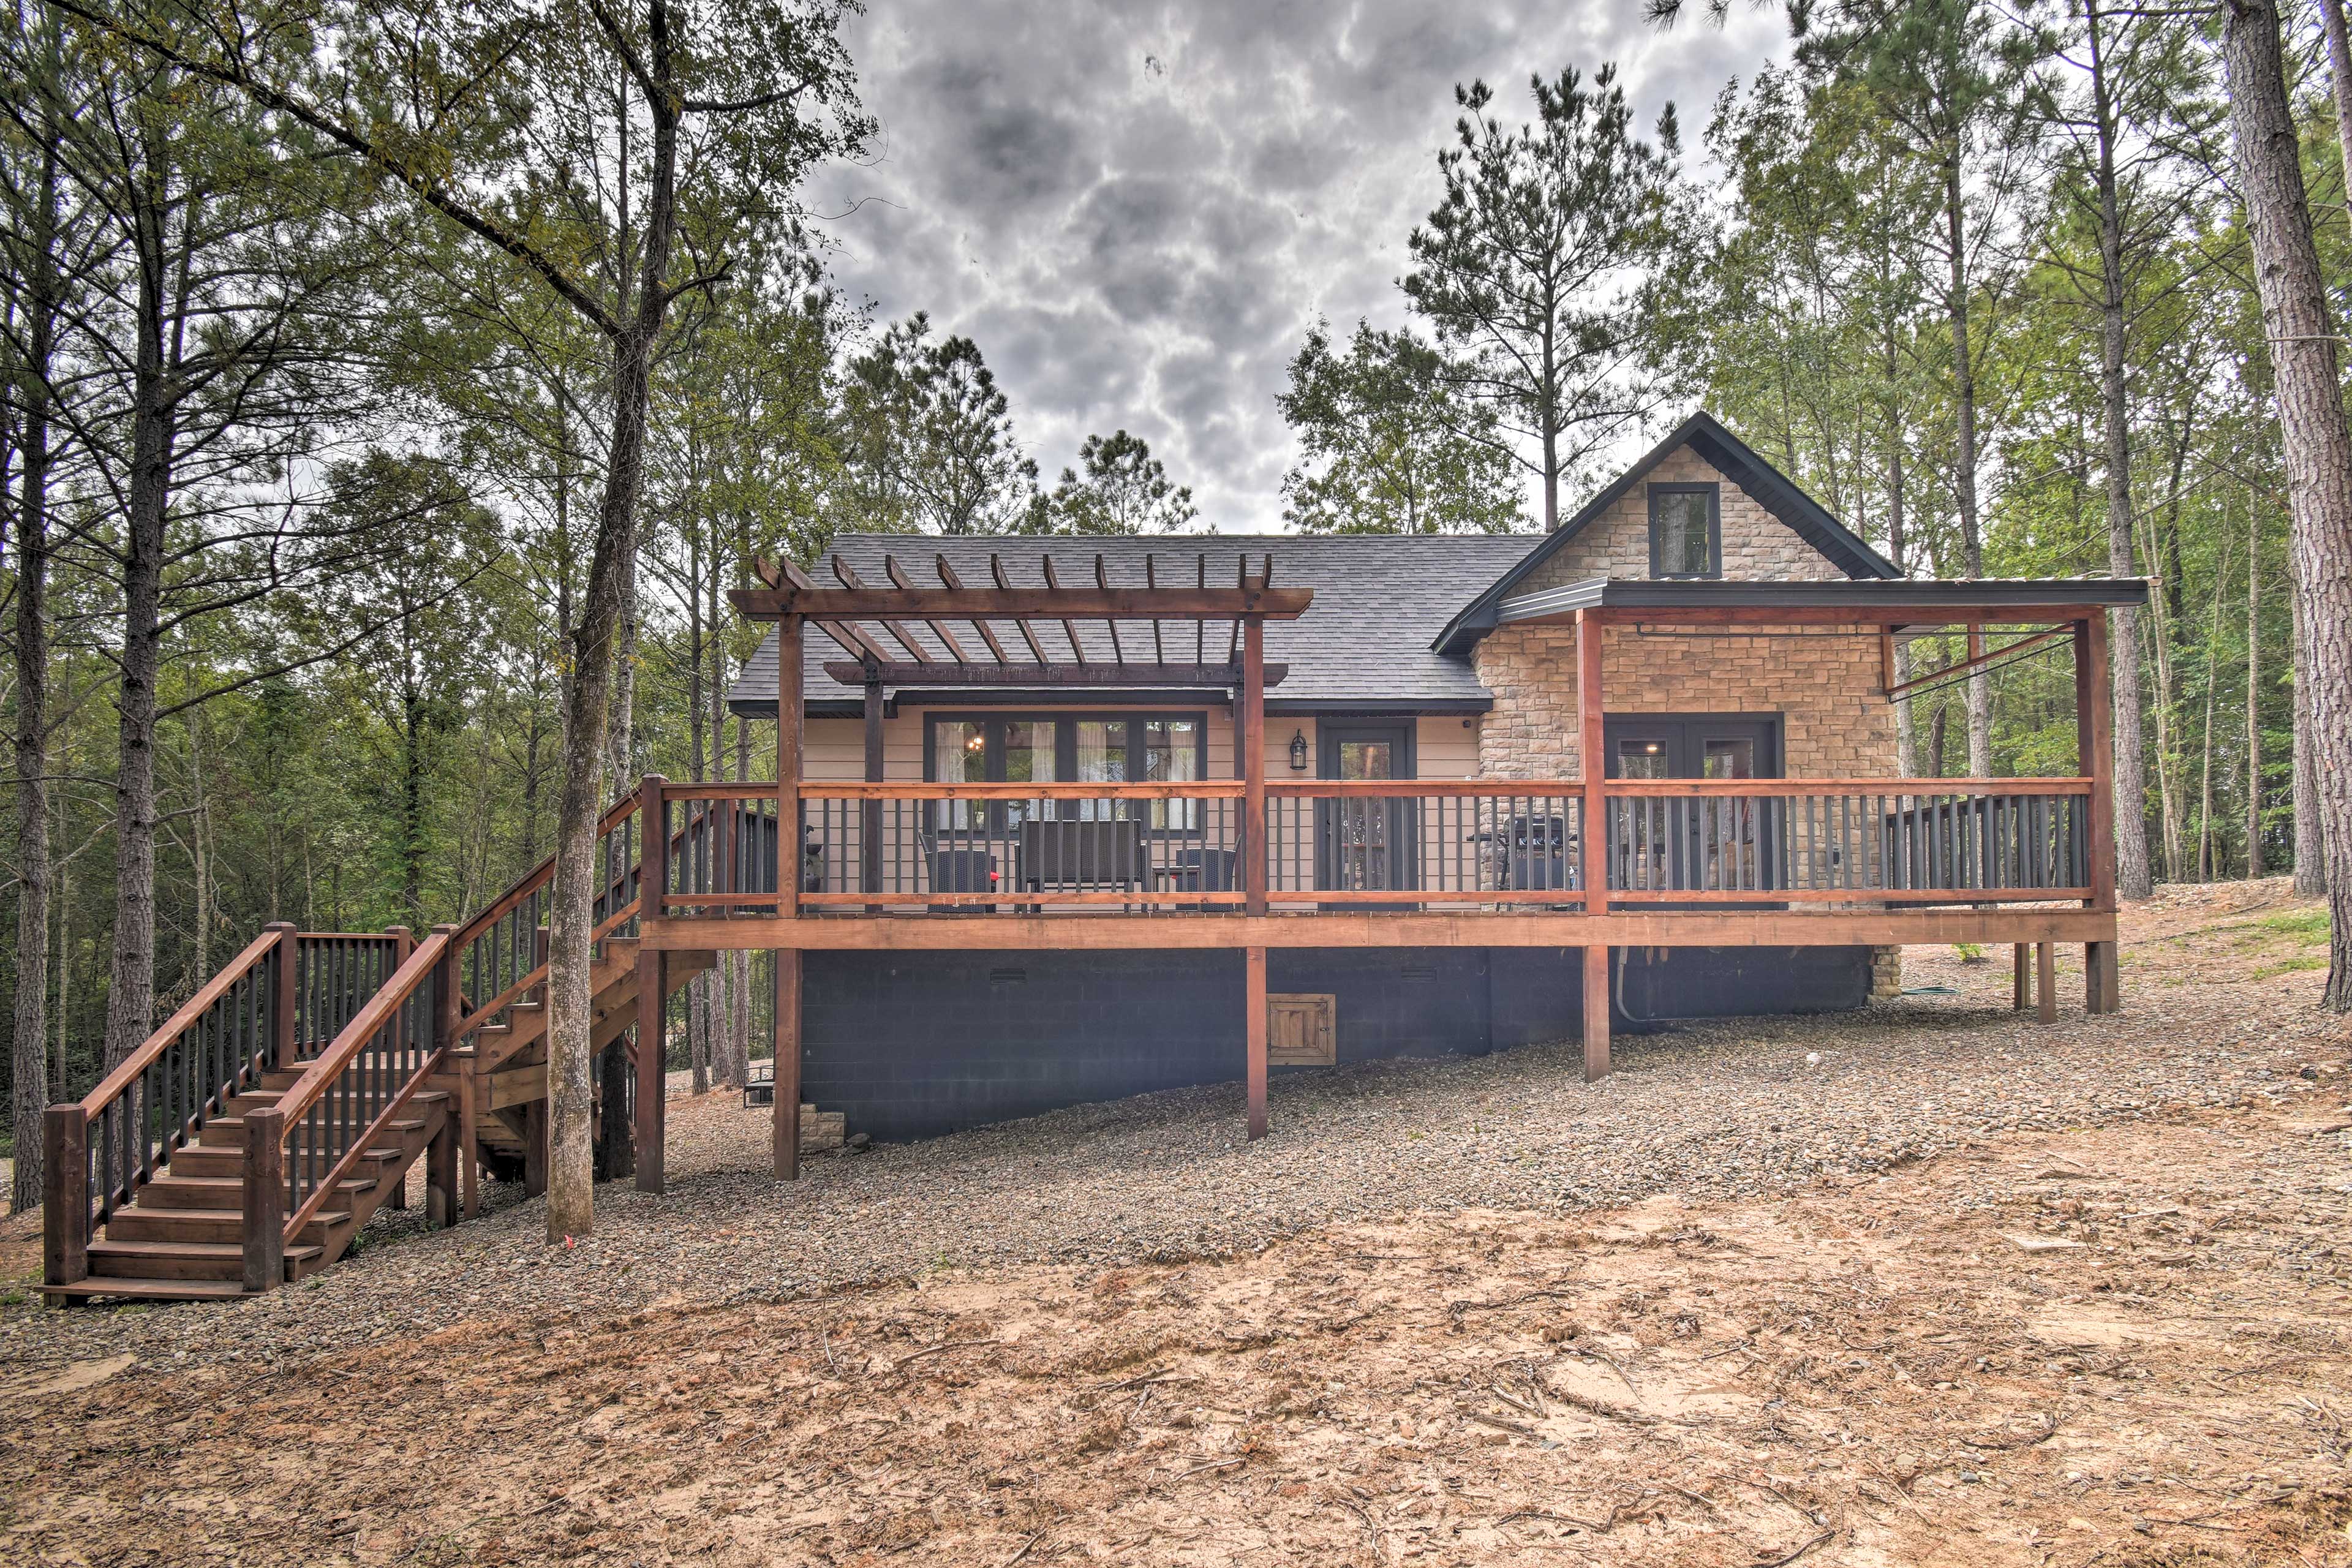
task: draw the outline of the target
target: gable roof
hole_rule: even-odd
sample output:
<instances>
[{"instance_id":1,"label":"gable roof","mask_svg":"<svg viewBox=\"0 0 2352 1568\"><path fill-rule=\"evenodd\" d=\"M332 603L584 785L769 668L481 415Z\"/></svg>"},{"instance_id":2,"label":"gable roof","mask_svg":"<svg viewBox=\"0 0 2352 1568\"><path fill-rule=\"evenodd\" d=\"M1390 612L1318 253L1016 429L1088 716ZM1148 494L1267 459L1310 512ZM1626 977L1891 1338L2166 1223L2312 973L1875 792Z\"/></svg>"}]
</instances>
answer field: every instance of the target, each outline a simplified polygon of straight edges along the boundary
<instances>
[{"instance_id":1,"label":"gable roof","mask_svg":"<svg viewBox=\"0 0 2352 1568\"><path fill-rule=\"evenodd\" d=\"M1852 579L1895 579L1902 573L1711 415L1701 409L1689 416L1446 624L1432 647L1442 654L1463 654L1496 626L1497 606L1536 570L1619 501L1670 453L1686 445Z\"/></svg>"},{"instance_id":2,"label":"gable roof","mask_svg":"<svg viewBox=\"0 0 2352 1568\"><path fill-rule=\"evenodd\" d=\"M835 537L831 550L869 582L886 581L885 556L894 552L909 571L927 579L939 554L966 581L988 582L991 554L1001 556L1013 577L1034 583L1049 551L1066 574L1099 554L1112 586L1142 586L1147 555L1156 555L1162 584L1172 567L1191 573L1191 557L1202 553L1228 574L1244 551L1255 562L1270 552L1276 584L1314 589L1314 603L1298 620L1268 622L1265 633L1266 660L1286 666L1286 679L1266 692L1267 712L1479 712L1493 705L1468 660L1438 653L1433 643L1444 622L1541 542L1534 535L1309 535L1100 537L971 537L850 533ZM862 711L862 690L833 680L822 668L826 660L851 658L819 626L810 626L803 655L803 697L812 716L851 716ZM774 713L776 636L772 628L727 695L732 711L759 718ZM1079 623L1088 658L1108 663L1113 655L1105 622ZM1150 624L1121 622L1118 630L1129 660L1153 646ZM1217 694L1121 692L1118 701L1218 699ZM1192 658L1192 631L1169 626L1171 657ZM955 705L959 693L929 689L906 694L929 705ZM944 658L928 627L919 621L903 624L908 635ZM1228 626L1210 626L1211 658L1223 658ZM1034 694L1040 704L1063 705L1078 699L1065 690ZM1055 628L1044 633L1051 655L1065 647ZM1084 696L1096 706L1114 699L1098 690ZM1009 699L1000 689L982 700L1001 705Z\"/></svg>"}]
</instances>

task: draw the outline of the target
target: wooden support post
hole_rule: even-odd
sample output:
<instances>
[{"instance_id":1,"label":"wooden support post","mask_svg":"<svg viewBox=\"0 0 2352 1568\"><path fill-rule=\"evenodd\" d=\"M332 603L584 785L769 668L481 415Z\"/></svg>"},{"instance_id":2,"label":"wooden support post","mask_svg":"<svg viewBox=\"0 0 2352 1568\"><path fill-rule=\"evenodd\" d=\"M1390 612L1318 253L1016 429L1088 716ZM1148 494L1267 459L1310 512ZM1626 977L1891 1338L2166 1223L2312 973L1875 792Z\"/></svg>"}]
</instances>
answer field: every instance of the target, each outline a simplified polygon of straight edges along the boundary
<instances>
[{"instance_id":1,"label":"wooden support post","mask_svg":"<svg viewBox=\"0 0 2352 1568\"><path fill-rule=\"evenodd\" d=\"M2031 975L2030 943L2020 942L2012 944L2013 973L2012 1010L2023 1011L2031 1005L2032 988Z\"/></svg>"},{"instance_id":2,"label":"wooden support post","mask_svg":"<svg viewBox=\"0 0 2352 1568\"><path fill-rule=\"evenodd\" d=\"M2120 1010L2119 958L2117 944L2112 942L2096 942L2084 944L2086 1011L2095 1014L2112 1013Z\"/></svg>"},{"instance_id":3,"label":"wooden support post","mask_svg":"<svg viewBox=\"0 0 2352 1568\"><path fill-rule=\"evenodd\" d=\"M1587 914L1605 913L1608 908L1608 805L1603 784L1608 773L1605 752L1605 698L1602 680L1604 625L1597 610L1577 612L1579 746L1579 763L1582 784L1580 832L1580 880Z\"/></svg>"},{"instance_id":4,"label":"wooden support post","mask_svg":"<svg viewBox=\"0 0 2352 1568\"><path fill-rule=\"evenodd\" d=\"M286 1215L287 1182L284 1157L285 1119L282 1110L273 1106L243 1112L244 1147L242 1191L243 1260L242 1280L245 1290L257 1293L273 1289L284 1282L284 1229Z\"/></svg>"},{"instance_id":5,"label":"wooden support post","mask_svg":"<svg viewBox=\"0 0 2352 1568\"><path fill-rule=\"evenodd\" d=\"M775 964L772 1148L775 1179L782 1181L797 1180L800 1163L800 1119L802 1042L802 952L796 949L774 951Z\"/></svg>"},{"instance_id":6,"label":"wooden support post","mask_svg":"<svg viewBox=\"0 0 2352 1568\"><path fill-rule=\"evenodd\" d=\"M1881 630L1879 637L1879 658L1881 676L1881 693L1892 700L1895 695L1895 647L1893 627L1885 627Z\"/></svg>"},{"instance_id":7,"label":"wooden support post","mask_svg":"<svg viewBox=\"0 0 2352 1568\"><path fill-rule=\"evenodd\" d=\"M2078 769L2091 780L2086 826L2091 895L2086 907L2110 911L2116 908L2116 803L2114 792L2111 694L2105 610L2099 608L2075 625L2074 645L2076 671ZM2143 809L2140 802L2133 802L2132 810Z\"/></svg>"},{"instance_id":8,"label":"wooden support post","mask_svg":"<svg viewBox=\"0 0 2352 1568\"><path fill-rule=\"evenodd\" d=\"M860 835L862 890L871 893L884 892L882 868L884 805L877 799L862 805ZM869 679L865 685L865 741L864 778L870 783L884 783L886 770L883 720L883 688L878 679ZM879 907L868 906L870 913L883 913Z\"/></svg>"},{"instance_id":9,"label":"wooden support post","mask_svg":"<svg viewBox=\"0 0 2352 1568\"><path fill-rule=\"evenodd\" d=\"M1244 789L1243 810L1243 869L1246 915L1262 916L1267 911L1268 860L1266 836L1263 618L1254 615L1243 618L1243 678L1239 694L1238 737Z\"/></svg>"},{"instance_id":10,"label":"wooden support post","mask_svg":"<svg viewBox=\"0 0 2352 1568\"><path fill-rule=\"evenodd\" d=\"M299 933L293 922L274 922L264 929L276 933L270 1007L270 1057L267 1066L274 1069L288 1068L299 1056L298 1023L299 1005Z\"/></svg>"},{"instance_id":11,"label":"wooden support post","mask_svg":"<svg viewBox=\"0 0 2352 1568\"><path fill-rule=\"evenodd\" d=\"M1265 1137L1267 1131L1268 1029L1266 951L1262 945L1246 948L1244 968L1247 1136L1252 1142Z\"/></svg>"},{"instance_id":12,"label":"wooden support post","mask_svg":"<svg viewBox=\"0 0 2352 1568\"><path fill-rule=\"evenodd\" d=\"M90 1210L88 1118L79 1102L46 1106L43 1115L44 1192L44 1281L51 1285L71 1285L87 1278Z\"/></svg>"},{"instance_id":13,"label":"wooden support post","mask_svg":"<svg viewBox=\"0 0 2352 1568\"><path fill-rule=\"evenodd\" d=\"M459 1138L457 1117L449 1113L431 1137L425 1154L427 1184L426 1218L430 1228L448 1228L457 1222Z\"/></svg>"},{"instance_id":14,"label":"wooden support post","mask_svg":"<svg viewBox=\"0 0 2352 1568\"><path fill-rule=\"evenodd\" d=\"M803 649L804 624L800 616L787 614L777 624L778 722L776 768L778 789L776 834L778 917L788 920L799 917L803 834L800 792L803 735Z\"/></svg>"},{"instance_id":15,"label":"wooden support post","mask_svg":"<svg viewBox=\"0 0 2352 1568\"><path fill-rule=\"evenodd\" d=\"M640 940L636 962L635 1115L635 1184L639 1191L658 1194L664 1190L667 1057L666 1047L667 953ZM639 809L641 846L640 925L660 919L668 880L669 829L666 814L663 775L648 774L643 779Z\"/></svg>"},{"instance_id":16,"label":"wooden support post","mask_svg":"<svg viewBox=\"0 0 2352 1568\"><path fill-rule=\"evenodd\" d=\"M2052 1024L2056 1021L2056 994L2054 980L2054 943L2046 941L2036 943L2036 991L2039 1023Z\"/></svg>"},{"instance_id":17,"label":"wooden support post","mask_svg":"<svg viewBox=\"0 0 2352 1568\"><path fill-rule=\"evenodd\" d=\"M475 1108L476 1083L472 1055L480 1047L480 1036L457 1047L457 1022L467 1006L457 947L457 926L435 926L451 940L433 970L433 1047L457 1058L442 1058L442 1069L457 1071L457 1100L445 1127L425 1152L425 1224L456 1225L459 1217L474 1217L482 1212L480 1113Z\"/></svg>"},{"instance_id":18,"label":"wooden support post","mask_svg":"<svg viewBox=\"0 0 2352 1568\"><path fill-rule=\"evenodd\" d=\"M1585 1081L1597 1082L1611 1073L1611 1005L1610 987L1611 949L1603 944L1582 948L1582 1037Z\"/></svg>"}]
</instances>

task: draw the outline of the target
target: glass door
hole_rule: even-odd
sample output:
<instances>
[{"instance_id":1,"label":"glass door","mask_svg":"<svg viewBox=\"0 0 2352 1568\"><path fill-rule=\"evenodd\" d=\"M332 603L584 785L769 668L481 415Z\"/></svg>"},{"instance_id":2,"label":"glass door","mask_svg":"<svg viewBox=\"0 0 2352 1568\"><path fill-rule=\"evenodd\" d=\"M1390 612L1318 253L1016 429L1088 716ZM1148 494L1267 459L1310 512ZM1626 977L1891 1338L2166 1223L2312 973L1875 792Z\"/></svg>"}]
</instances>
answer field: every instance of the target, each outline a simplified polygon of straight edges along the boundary
<instances>
[{"instance_id":1,"label":"glass door","mask_svg":"<svg viewBox=\"0 0 2352 1568\"><path fill-rule=\"evenodd\" d=\"M1317 811L1318 886L1328 890L1403 890L1413 887L1410 802L1393 796L1353 795L1321 799ZM1319 727L1321 777L1358 783L1413 778L1410 727L1401 724L1325 724Z\"/></svg>"},{"instance_id":2,"label":"glass door","mask_svg":"<svg viewBox=\"0 0 2352 1568\"><path fill-rule=\"evenodd\" d=\"M1696 795L1686 796L1625 800L1616 810L1612 852L1618 885L1634 889L1691 890L1769 889L1777 882L1777 812L1772 803L1754 796ZM1609 718L1604 737L1609 776L1626 779L1754 779L1780 777L1777 720L1703 715L1653 718Z\"/></svg>"}]
</instances>

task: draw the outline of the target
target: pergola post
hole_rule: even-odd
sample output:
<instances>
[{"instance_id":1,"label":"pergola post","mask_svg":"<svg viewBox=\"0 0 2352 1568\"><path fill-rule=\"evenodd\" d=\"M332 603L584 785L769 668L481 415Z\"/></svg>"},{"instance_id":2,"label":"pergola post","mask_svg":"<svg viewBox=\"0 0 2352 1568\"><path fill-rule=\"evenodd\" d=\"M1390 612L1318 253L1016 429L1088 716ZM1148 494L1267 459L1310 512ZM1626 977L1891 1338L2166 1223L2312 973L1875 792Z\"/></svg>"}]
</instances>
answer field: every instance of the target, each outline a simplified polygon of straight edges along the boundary
<instances>
[{"instance_id":1,"label":"pergola post","mask_svg":"<svg viewBox=\"0 0 2352 1568\"><path fill-rule=\"evenodd\" d=\"M1268 1042L1266 950L1261 945L1245 949L1245 1014L1247 1137L1254 1142L1265 1136L1268 1125L1267 1106Z\"/></svg>"},{"instance_id":2,"label":"pergola post","mask_svg":"<svg viewBox=\"0 0 2352 1568\"><path fill-rule=\"evenodd\" d=\"M799 615L787 613L778 622L776 880L778 918L789 921L800 918L803 833L801 798L803 703L803 669L804 621ZM802 952L797 944L774 948L774 1039L772 1141L775 1179L796 1180L799 1173L802 1043ZM877 689L869 682L866 715L867 769L869 777L878 777L880 759L880 716ZM869 816L867 826L868 856L876 842Z\"/></svg>"},{"instance_id":3,"label":"pergola post","mask_svg":"<svg viewBox=\"0 0 2352 1568\"><path fill-rule=\"evenodd\" d=\"M884 718L883 687L877 664L867 659L864 687L864 777L867 783L882 783L885 777ZM862 804L860 834L862 890L870 893L882 892L883 803L877 799ZM881 914L880 906L868 906L868 914Z\"/></svg>"},{"instance_id":4,"label":"pergola post","mask_svg":"<svg viewBox=\"0 0 2352 1568\"><path fill-rule=\"evenodd\" d=\"M1608 807L1604 786L1606 777L1604 696L1601 677L1604 627L1599 611L1581 610L1577 613L1579 762L1582 782L1580 831L1580 868L1584 912L1589 916L1605 915L1608 909ZM1583 951L1583 1051L1586 1081L1598 1081L1611 1072L1610 949L1605 945L1587 945Z\"/></svg>"},{"instance_id":5,"label":"pergola post","mask_svg":"<svg viewBox=\"0 0 2352 1568\"><path fill-rule=\"evenodd\" d=\"M1236 744L1241 755L1241 772L1244 786L1242 829L1245 913L1253 918L1266 914L1268 870L1265 797L1263 620L1253 614L1243 619L1243 665Z\"/></svg>"},{"instance_id":6,"label":"pergola post","mask_svg":"<svg viewBox=\"0 0 2352 1568\"><path fill-rule=\"evenodd\" d=\"M2075 623L2074 632L2079 768L2091 779L2086 828L2091 909L2110 912L2116 909L2116 803L2114 789L2111 680L2105 610L2098 607ZM2114 942L2097 942L2084 944L2085 1010L2095 1015L2119 1009L2119 957Z\"/></svg>"},{"instance_id":7,"label":"pergola post","mask_svg":"<svg viewBox=\"0 0 2352 1568\"><path fill-rule=\"evenodd\" d=\"M659 1194L665 1187L666 1089L666 1011L668 952L640 940L636 962L635 1182L638 1191ZM641 842L638 910L641 931L663 918L663 898L667 887L669 835L663 798L664 777L650 773L643 779L639 812Z\"/></svg>"}]
</instances>

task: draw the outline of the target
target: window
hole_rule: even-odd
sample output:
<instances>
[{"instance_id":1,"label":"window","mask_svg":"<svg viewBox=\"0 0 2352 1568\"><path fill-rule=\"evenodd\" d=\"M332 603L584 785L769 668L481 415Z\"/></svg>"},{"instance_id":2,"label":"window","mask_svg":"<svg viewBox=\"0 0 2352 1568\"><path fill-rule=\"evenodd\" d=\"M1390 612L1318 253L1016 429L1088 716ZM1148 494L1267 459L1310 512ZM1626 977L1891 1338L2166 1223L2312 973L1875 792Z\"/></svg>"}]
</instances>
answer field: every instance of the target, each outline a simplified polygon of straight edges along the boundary
<instances>
[{"instance_id":1,"label":"window","mask_svg":"<svg viewBox=\"0 0 2352 1568\"><path fill-rule=\"evenodd\" d=\"M942 783L1045 782L1059 779L1111 784L1137 782L1194 782L1205 777L1206 720L1201 715L1118 714L1086 716L960 716L931 719L926 739L926 775ZM1201 825L1201 802L1185 800L1143 802L1081 800L1059 803L1015 802L1003 807L1009 823L1055 816L1083 819L1142 816L1154 827L1196 832ZM971 802L942 802L939 824L943 828L976 828Z\"/></svg>"},{"instance_id":2,"label":"window","mask_svg":"<svg viewBox=\"0 0 2352 1568\"><path fill-rule=\"evenodd\" d=\"M1648 489L1651 575L1654 578L1712 578L1721 576L1719 522L1719 486L1710 484L1653 484Z\"/></svg>"}]
</instances>

